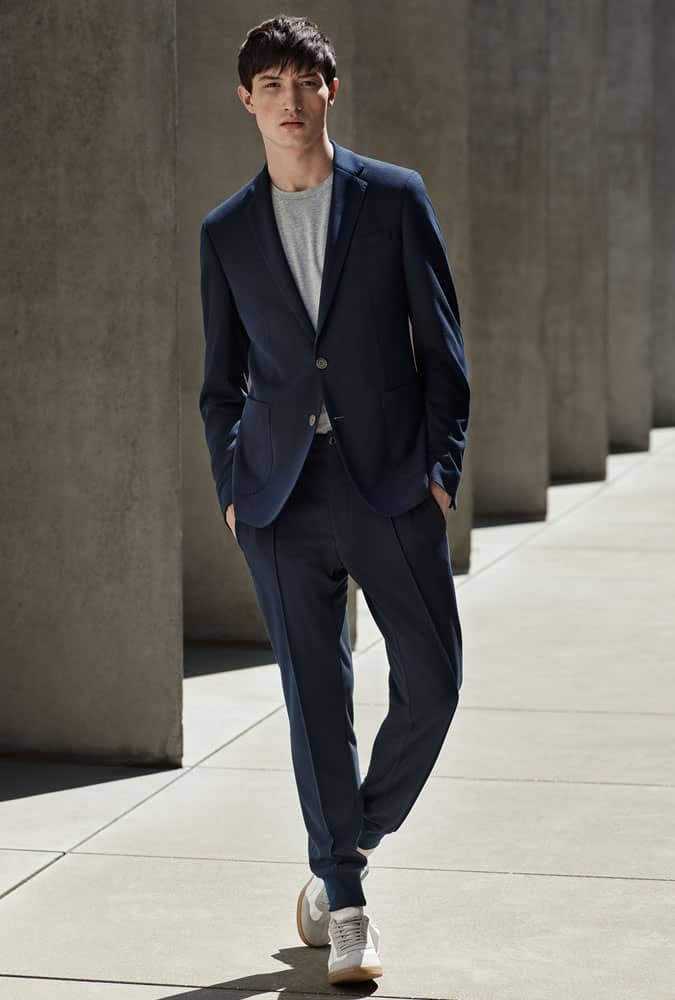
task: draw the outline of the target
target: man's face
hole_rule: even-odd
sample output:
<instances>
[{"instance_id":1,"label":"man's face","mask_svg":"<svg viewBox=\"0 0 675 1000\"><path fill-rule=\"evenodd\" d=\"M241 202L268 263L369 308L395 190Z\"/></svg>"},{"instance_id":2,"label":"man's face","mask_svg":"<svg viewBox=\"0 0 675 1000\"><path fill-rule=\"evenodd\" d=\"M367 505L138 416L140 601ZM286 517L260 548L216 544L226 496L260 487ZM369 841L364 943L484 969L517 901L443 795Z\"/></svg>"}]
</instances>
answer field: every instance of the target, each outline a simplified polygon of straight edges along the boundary
<instances>
[{"instance_id":1,"label":"man's face","mask_svg":"<svg viewBox=\"0 0 675 1000\"><path fill-rule=\"evenodd\" d=\"M279 68L265 70L253 77L251 95L241 86L237 87L240 98L250 112L255 114L259 130L265 140L286 148L300 148L312 145L321 136L326 124L327 108L333 104L339 81L335 78L330 89L327 85L323 76L318 70L297 72L291 65L282 72ZM302 124L284 124L295 120Z\"/></svg>"}]
</instances>

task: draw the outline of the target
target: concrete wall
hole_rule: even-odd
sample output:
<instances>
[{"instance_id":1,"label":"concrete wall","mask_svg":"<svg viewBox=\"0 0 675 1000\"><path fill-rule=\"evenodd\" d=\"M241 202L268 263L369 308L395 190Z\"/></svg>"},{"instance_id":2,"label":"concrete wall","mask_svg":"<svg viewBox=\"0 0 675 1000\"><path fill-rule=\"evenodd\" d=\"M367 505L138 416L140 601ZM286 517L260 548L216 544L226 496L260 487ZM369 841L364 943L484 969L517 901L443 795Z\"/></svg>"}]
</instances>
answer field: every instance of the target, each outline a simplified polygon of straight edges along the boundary
<instances>
[{"instance_id":1,"label":"concrete wall","mask_svg":"<svg viewBox=\"0 0 675 1000\"><path fill-rule=\"evenodd\" d=\"M546 343L550 472L552 479L605 479L608 447L607 332L607 199L604 89L606 66L606 0L551 0L549 7L549 127L548 268L546 302Z\"/></svg>"},{"instance_id":2,"label":"concrete wall","mask_svg":"<svg viewBox=\"0 0 675 1000\"><path fill-rule=\"evenodd\" d=\"M654 263L651 210L652 71L652 0L610 0L608 21L608 128L609 244L608 282L609 405L610 446L614 450L646 450L649 446L649 433L653 418L652 299L651 281Z\"/></svg>"},{"instance_id":3,"label":"concrete wall","mask_svg":"<svg viewBox=\"0 0 675 1000\"><path fill-rule=\"evenodd\" d=\"M221 520L198 405L203 359L199 279L199 222L206 212L256 173L265 161L257 126L236 98L236 51L249 27L273 13L260 3L245 7L208 0L176 6L172 0L4 1L0 15L5 70L0 86L6 152L1 164L2 224L6 242L0 304L3 321L4 475L0 498L0 555L2 559L0 752L62 754L123 762L179 764L182 752L182 600L188 637L267 640L244 559ZM647 448L650 424L672 422L675 409L672 97L673 10L666 0L614 0L607 4L607 90L602 90L604 0L576 0L564 6L525 0L463 0L389 5L385 19L360 5L337 10L325 1L305 7L335 41L342 87L329 118L329 134L348 147L420 170L437 210L457 284L473 388L472 415L460 507L449 523L454 568L468 568L471 517L543 517L549 476L602 476L606 446ZM602 121L607 135L607 337L604 333Z\"/></svg>"},{"instance_id":4,"label":"concrete wall","mask_svg":"<svg viewBox=\"0 0 675 1000\"><path fill-rule=\"evenodd\" d=\"M436 0L414 4L398 0L387 5L387 17L374 17L370 6L354 3L354 61L351 79L346 81L354 93L354 126L355 147L360 153L414 168L421 173L439 219L457 289L462 326L471 369L471 310L469 221L468 118L468 0L456 0L451 4ZM454 571L467 571L469 563L470 531L473 515L471 472L472 428L470 424L457 511L448 513L449 540Z\"/></svg>"},{"instance_id":5,"label":"concrete wall","mask_svg":"<svg viewBox=\"0 0 675 1000\"><path fill-rule=\"evenodd\" d=\"M0 8L3 67L0 96L3 140L0 227L5 236L0 303L2 322L3 473L0 491L0 555L3 589L0 613L1 697L0 702L0 751L64 754L130 763L179 763L182 752L182 672L178 404L174 263L175 93L174 4L169 0L103 2L99 0L5 0Z\"/></svg>"},{"instance_id":6,"label":"concrete wall","mask_svg":"<svg viewBox=\"0 0 675 1000\"><path fill-rule=\"evenodd\" d=\"M656 426L669 426L675 424L675 131L673 127L673 109L675 105L675 7L671 0L654 0L653 69L653 166L651 191L653 228L653 374L654 404L653 421Z\"/></svg>"},{"instance_id":7,"label":"concrete wall","mask_svg":"<svg viewBox=\"0 0 675 1000\"><path fill-rule=\"evenodd\" d=\"M536 0L471 0L469 48L470 57L471 313L473 383L472 466L475 512L480 518L544 517L549 476L546 368L544 356L548 158L547 149L547 5Z\"/></svg>"},{"instance_id":8,"label":"concrete wall","mask_svg":"<svg viewBox=\"0 0 675 1000\"><path fill-rule=\"evenodd\" d=\"M199 224L205 214L256 174L265 162L264 146L254 118L244 108L235 92L239 82L236 67L238 49L250 28L275 13L264 3L226 5L220 0L200 0L199 4L177 3L178 67L178 153L177 204L178 315L182 376L181 428L183 465L183 543L185 635L190 638L268 642L250 574L242 553L223 521L211 475L198 398L203 376L204 337L199 292ZM333 41L338 59L338 76L344 75L344 89L339 91L334 108L329 111L328 133L337 141L349 147L353 139L351 78L353 46L351 16L327 2L305 4L302 12L315 19ZM350 581L350 611L353 641L355 637L355 585Z\"/></svg>"}]
</instances>

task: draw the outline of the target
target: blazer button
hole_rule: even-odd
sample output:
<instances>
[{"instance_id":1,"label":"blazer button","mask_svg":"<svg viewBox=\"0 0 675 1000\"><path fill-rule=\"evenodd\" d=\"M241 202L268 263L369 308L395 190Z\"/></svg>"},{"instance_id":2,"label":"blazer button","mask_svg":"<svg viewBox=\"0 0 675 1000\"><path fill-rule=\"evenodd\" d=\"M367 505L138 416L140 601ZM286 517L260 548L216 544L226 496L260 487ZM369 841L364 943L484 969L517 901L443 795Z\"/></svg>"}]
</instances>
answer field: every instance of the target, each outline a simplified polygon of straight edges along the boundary
<instances>
[{"instance_id":1,"label":"blazer button","mask_svg":"<svg viewBox=\"0 0 675 1000\"><path fill-rule=\"evenodd\" d=\"M328 363L325 357L319 357L316 361L316 367L320 369L325 369Z\"/></svg>"},{"instance_id":2,"label":"blazer button","mask_svg":"<svg viewBox=\"0 0 675 1000\"><path fill-rule=\"evenodd\" d=\"M308 421L310 426L314 426L314 425L316 421L316 415L314 414L310 414L309 419Z\"/></svg>"}]
</instances>

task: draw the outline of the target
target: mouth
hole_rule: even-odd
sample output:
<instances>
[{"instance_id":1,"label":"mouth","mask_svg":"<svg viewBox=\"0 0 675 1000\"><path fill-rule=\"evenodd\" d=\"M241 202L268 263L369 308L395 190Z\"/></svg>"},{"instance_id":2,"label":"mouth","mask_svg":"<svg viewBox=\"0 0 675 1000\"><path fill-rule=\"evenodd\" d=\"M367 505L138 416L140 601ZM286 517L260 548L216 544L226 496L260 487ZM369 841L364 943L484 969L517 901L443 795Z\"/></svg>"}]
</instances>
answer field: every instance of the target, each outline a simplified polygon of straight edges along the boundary
<instances>
[{"instance_id":1,"label":"mouth","mask_svg":"<svg viewBox=\"0 0 675 1000\"><path fill-rule=\"evenodd\" d=\"M281 124L282 127L302 127L304 124L304 122L297 120L289 120L282 123Z\"/></svg>"}]
</instances>

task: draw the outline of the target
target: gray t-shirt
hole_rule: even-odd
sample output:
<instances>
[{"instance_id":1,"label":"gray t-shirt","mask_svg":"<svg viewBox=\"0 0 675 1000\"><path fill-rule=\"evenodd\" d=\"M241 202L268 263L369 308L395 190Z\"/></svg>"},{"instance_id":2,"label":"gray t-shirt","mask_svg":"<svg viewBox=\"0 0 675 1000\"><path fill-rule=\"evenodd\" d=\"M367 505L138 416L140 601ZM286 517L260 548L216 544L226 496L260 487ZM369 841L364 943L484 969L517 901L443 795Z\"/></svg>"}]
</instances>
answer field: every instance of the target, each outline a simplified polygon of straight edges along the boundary
<instances>
[{"instance_id":1,"label":"gray t-shirt","mask_svg":"<svg viewBox=\"0 0 675 1000\"><path fill-rule=\"evenodd\" d=\"M316 330L330 205L333 181L333 171L318 185L296 192L281 190L270 182L272 201L281 241L293 276L308 313ZM316 433L324 433L332 429L325 405L322 400L320 415L316 425Z\"/></svg>"}]
</instances>

